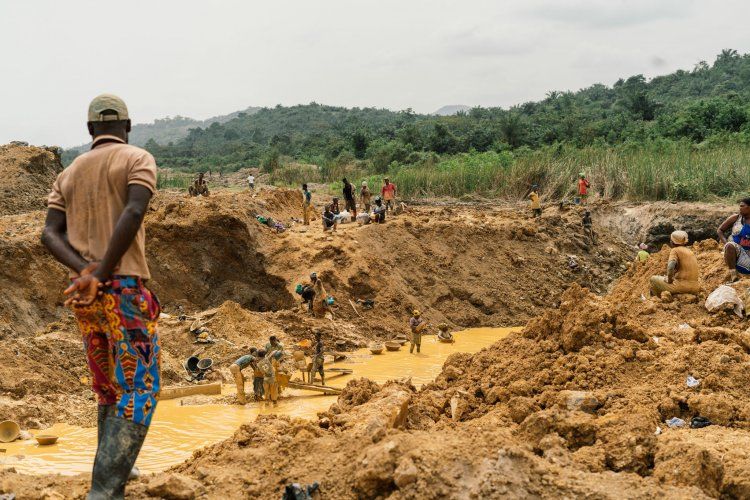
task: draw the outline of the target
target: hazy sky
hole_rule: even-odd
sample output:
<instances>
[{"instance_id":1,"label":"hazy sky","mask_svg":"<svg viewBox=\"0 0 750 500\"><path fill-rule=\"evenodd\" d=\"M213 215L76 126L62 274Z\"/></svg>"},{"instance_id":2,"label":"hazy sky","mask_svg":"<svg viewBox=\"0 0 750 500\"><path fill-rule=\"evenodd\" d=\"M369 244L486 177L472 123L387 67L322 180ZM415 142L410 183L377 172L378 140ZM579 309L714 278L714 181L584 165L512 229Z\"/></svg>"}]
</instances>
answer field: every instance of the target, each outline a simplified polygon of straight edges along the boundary
<instances>
[{"instance_id":1,"label":"hazy sky","mask_svg":"<svg viewBox=\"0 0 750 500\"><path fill-rule=\"evenodd\" d=\"M366 0L280 0L259 2L244 0L173 0L113 2L70 0L0 1L0 144L13 140L68 146L87 142L86 109L91 97L107 91L125 98L135 124L177 114L201 119L252 106L290 105L311 102L347 106L370 106L431 112L446 104L507 106L544 97L548 90L575 90L598 82L610 85L619 77L640 73L651 76L689 68L702 59L711 63L723 47L750 52L750 3L740 0L713 1L671 0L522 0L514 1Z\"/></svg>"}]
</instances>

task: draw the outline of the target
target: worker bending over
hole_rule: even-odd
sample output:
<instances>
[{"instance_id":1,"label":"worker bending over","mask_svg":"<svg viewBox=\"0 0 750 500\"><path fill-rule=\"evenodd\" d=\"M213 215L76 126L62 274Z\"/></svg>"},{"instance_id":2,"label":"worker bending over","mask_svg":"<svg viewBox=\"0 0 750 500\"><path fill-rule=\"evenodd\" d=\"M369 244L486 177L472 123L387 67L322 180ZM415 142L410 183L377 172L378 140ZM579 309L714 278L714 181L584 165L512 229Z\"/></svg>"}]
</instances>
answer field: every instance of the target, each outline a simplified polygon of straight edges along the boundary
<instances>
[{"instance_id":1,"label":"worker bending over","mask_svg":"<svg viewBox=\"0 0 750 500\"><path fill-rule=\"evenodd\" d=\"M253 372L257 371L258 351L256 348L251 348L248 354L242 356L238 359L230 366L230 370L233 375L235 381L237 393L237 400L239 404L246 404L246 398L244 390L244 384L245 380L242 371L249 366L253 368Z\"/></svg>"},{"instance_id":2,"label":"worker bending over","mask_svg":"<svg viewBox=\"0 0 750 500\"><path fill-rule=\"evenodd\" d=\"M416 352L420 354L421 344L421 338L424 331L427 325L421 317L420 311L415 309L413 312L413 317L410 319L409 324L411 331L411 338L410 353L412 353L416 345Z\"/></svg>"},{"instance_id":3,"label":"worker bending over","mask_svg":"<svg viewBox=\"0 0 750 500\"><path fill-rule=\"evenodd\" d=\"M688 241L688 234L683 231L674 231L670 237L671 248L667 268L667 276L652 276L650 280L650 294L661 298L662 292L669 292L673 295L678 294L689 294L696 295L700 294L699 271L697 259L691 249L687 247Z\"/></svg>"},{"instance_id":4,"label":"worker bending over","mask_svg":"<svg viewBox=\"0 0 750 500\"><path fill-rule=\"evenodd\" d=\"M729 270L729 281L736 281L739 277L738 273L745 275L750 274L750 198L745 198L739 202L739 212L727 218L719 227L717 231L720 242L724 244L723 252L724 260ZM725 235L731 228L729 241Z\"/></svg>"}]
</instances>

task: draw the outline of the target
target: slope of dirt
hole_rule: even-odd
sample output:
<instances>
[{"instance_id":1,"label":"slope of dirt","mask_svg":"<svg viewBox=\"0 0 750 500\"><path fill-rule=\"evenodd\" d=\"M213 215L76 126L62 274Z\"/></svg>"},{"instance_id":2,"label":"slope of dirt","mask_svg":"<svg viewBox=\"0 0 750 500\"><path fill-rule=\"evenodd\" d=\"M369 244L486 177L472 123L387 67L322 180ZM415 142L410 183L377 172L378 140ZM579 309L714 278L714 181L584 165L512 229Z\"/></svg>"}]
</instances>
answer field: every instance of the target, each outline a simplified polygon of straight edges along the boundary
<instances>
[{"instance_id":1,"label":"slope of dirt","mask_svg":"<svg viewBox=\"0 0 750 500\"><path fill-rule=\"evenodd\" d=\"M56 176L62 169L59 149L54 147L46 148L9 144L0 146L0 178L4 179L3 186L0 190L0 215L16 214L44 208L46 204L46 198L50 187Z\"/></svg>"},{"instance_id":2,"label":"slope of dirt","mask_svg":"<svg viewBox=\"0 0 750 500\"><path fill-rule=\"evenodd\" d=\"M736 204L697 203L683 204L662 201L643 204L628 203L624 202L616 203L603 202L599 204L596 215L600 224L627 237L632 244L643 242L652 245L668 244L670 233L677 229L687 231L691 241L698 241L715 237L718 226L730 215L738 211Z\"/></svg>"}]
</instances>

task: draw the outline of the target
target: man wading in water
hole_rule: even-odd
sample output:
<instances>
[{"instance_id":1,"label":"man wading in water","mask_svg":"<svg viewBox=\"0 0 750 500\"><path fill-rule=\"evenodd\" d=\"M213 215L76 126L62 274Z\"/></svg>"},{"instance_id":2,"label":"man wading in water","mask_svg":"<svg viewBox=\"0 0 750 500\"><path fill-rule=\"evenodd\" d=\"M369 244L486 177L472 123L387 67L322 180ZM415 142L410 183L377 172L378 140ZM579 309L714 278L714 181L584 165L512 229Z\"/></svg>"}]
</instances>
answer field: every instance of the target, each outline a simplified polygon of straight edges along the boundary
<instances>
[{"instance_id":1,"label":"man wading in water","mask_svg":"<svg viewBox=\"0 0 750 500\"><path fill-rule=\"evenodd\" d=\"M150 277L145 255L145 234L142 221L156 186L156 165L151 153L127 144L131 124L125 103L116 96L103 94L91 101L88 113L88 129L93 138L91 150L81 155L57 177L48 200L48 210L42 241L56 259L71 270L72 283L64 292L68 297L65 304L72 307L82 335L94 391L98 396L98 442L88 499L123 498L125 485L146 436L156 405L155 397L160 388L160 345L156 329L160 308L157 298L143 285Z\"/></svg>"}]
</instances>

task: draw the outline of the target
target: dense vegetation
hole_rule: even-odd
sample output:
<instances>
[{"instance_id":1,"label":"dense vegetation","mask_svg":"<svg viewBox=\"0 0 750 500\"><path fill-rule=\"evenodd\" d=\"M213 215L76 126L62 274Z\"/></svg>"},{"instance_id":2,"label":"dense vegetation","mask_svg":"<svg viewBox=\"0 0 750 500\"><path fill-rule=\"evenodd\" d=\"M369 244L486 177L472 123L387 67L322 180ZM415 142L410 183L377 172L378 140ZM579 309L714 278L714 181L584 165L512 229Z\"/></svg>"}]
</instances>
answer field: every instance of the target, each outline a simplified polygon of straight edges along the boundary
<instances>
[{"instance_id":1,"label":"dense vegetation","mask_svg":"<svg viewBox=\"0 0 750 500\"><path fill-rule=\"evenodd\" d=\"M576 173L581 169L590 174L597 190L609 196L648 199L699 199L711 196L728 196L750 187L750 56L725 49L711 65L701 62L689 71L679 71L647 81L641 74L622 79L610 87L598 83L577 92L550 92L543 101L526 103L510 108L476 108L450 116L418 115L409 110L397 112L374 108L348 109L317 104L262 109L253 114L240 113L233 120L191 130L185 138L167 146L152 139L145 145L157 158L161 166L187 171L212 169L229 171L248 166L261 166L278 183L296 183L302 180L332 182L347 174L357 180L372 176L374 181L387 172L406 194L460 195L472 192L519 197L533 181L541 184L545 193L559 197L570 193Z\"/></svg>"}]
</instances>

